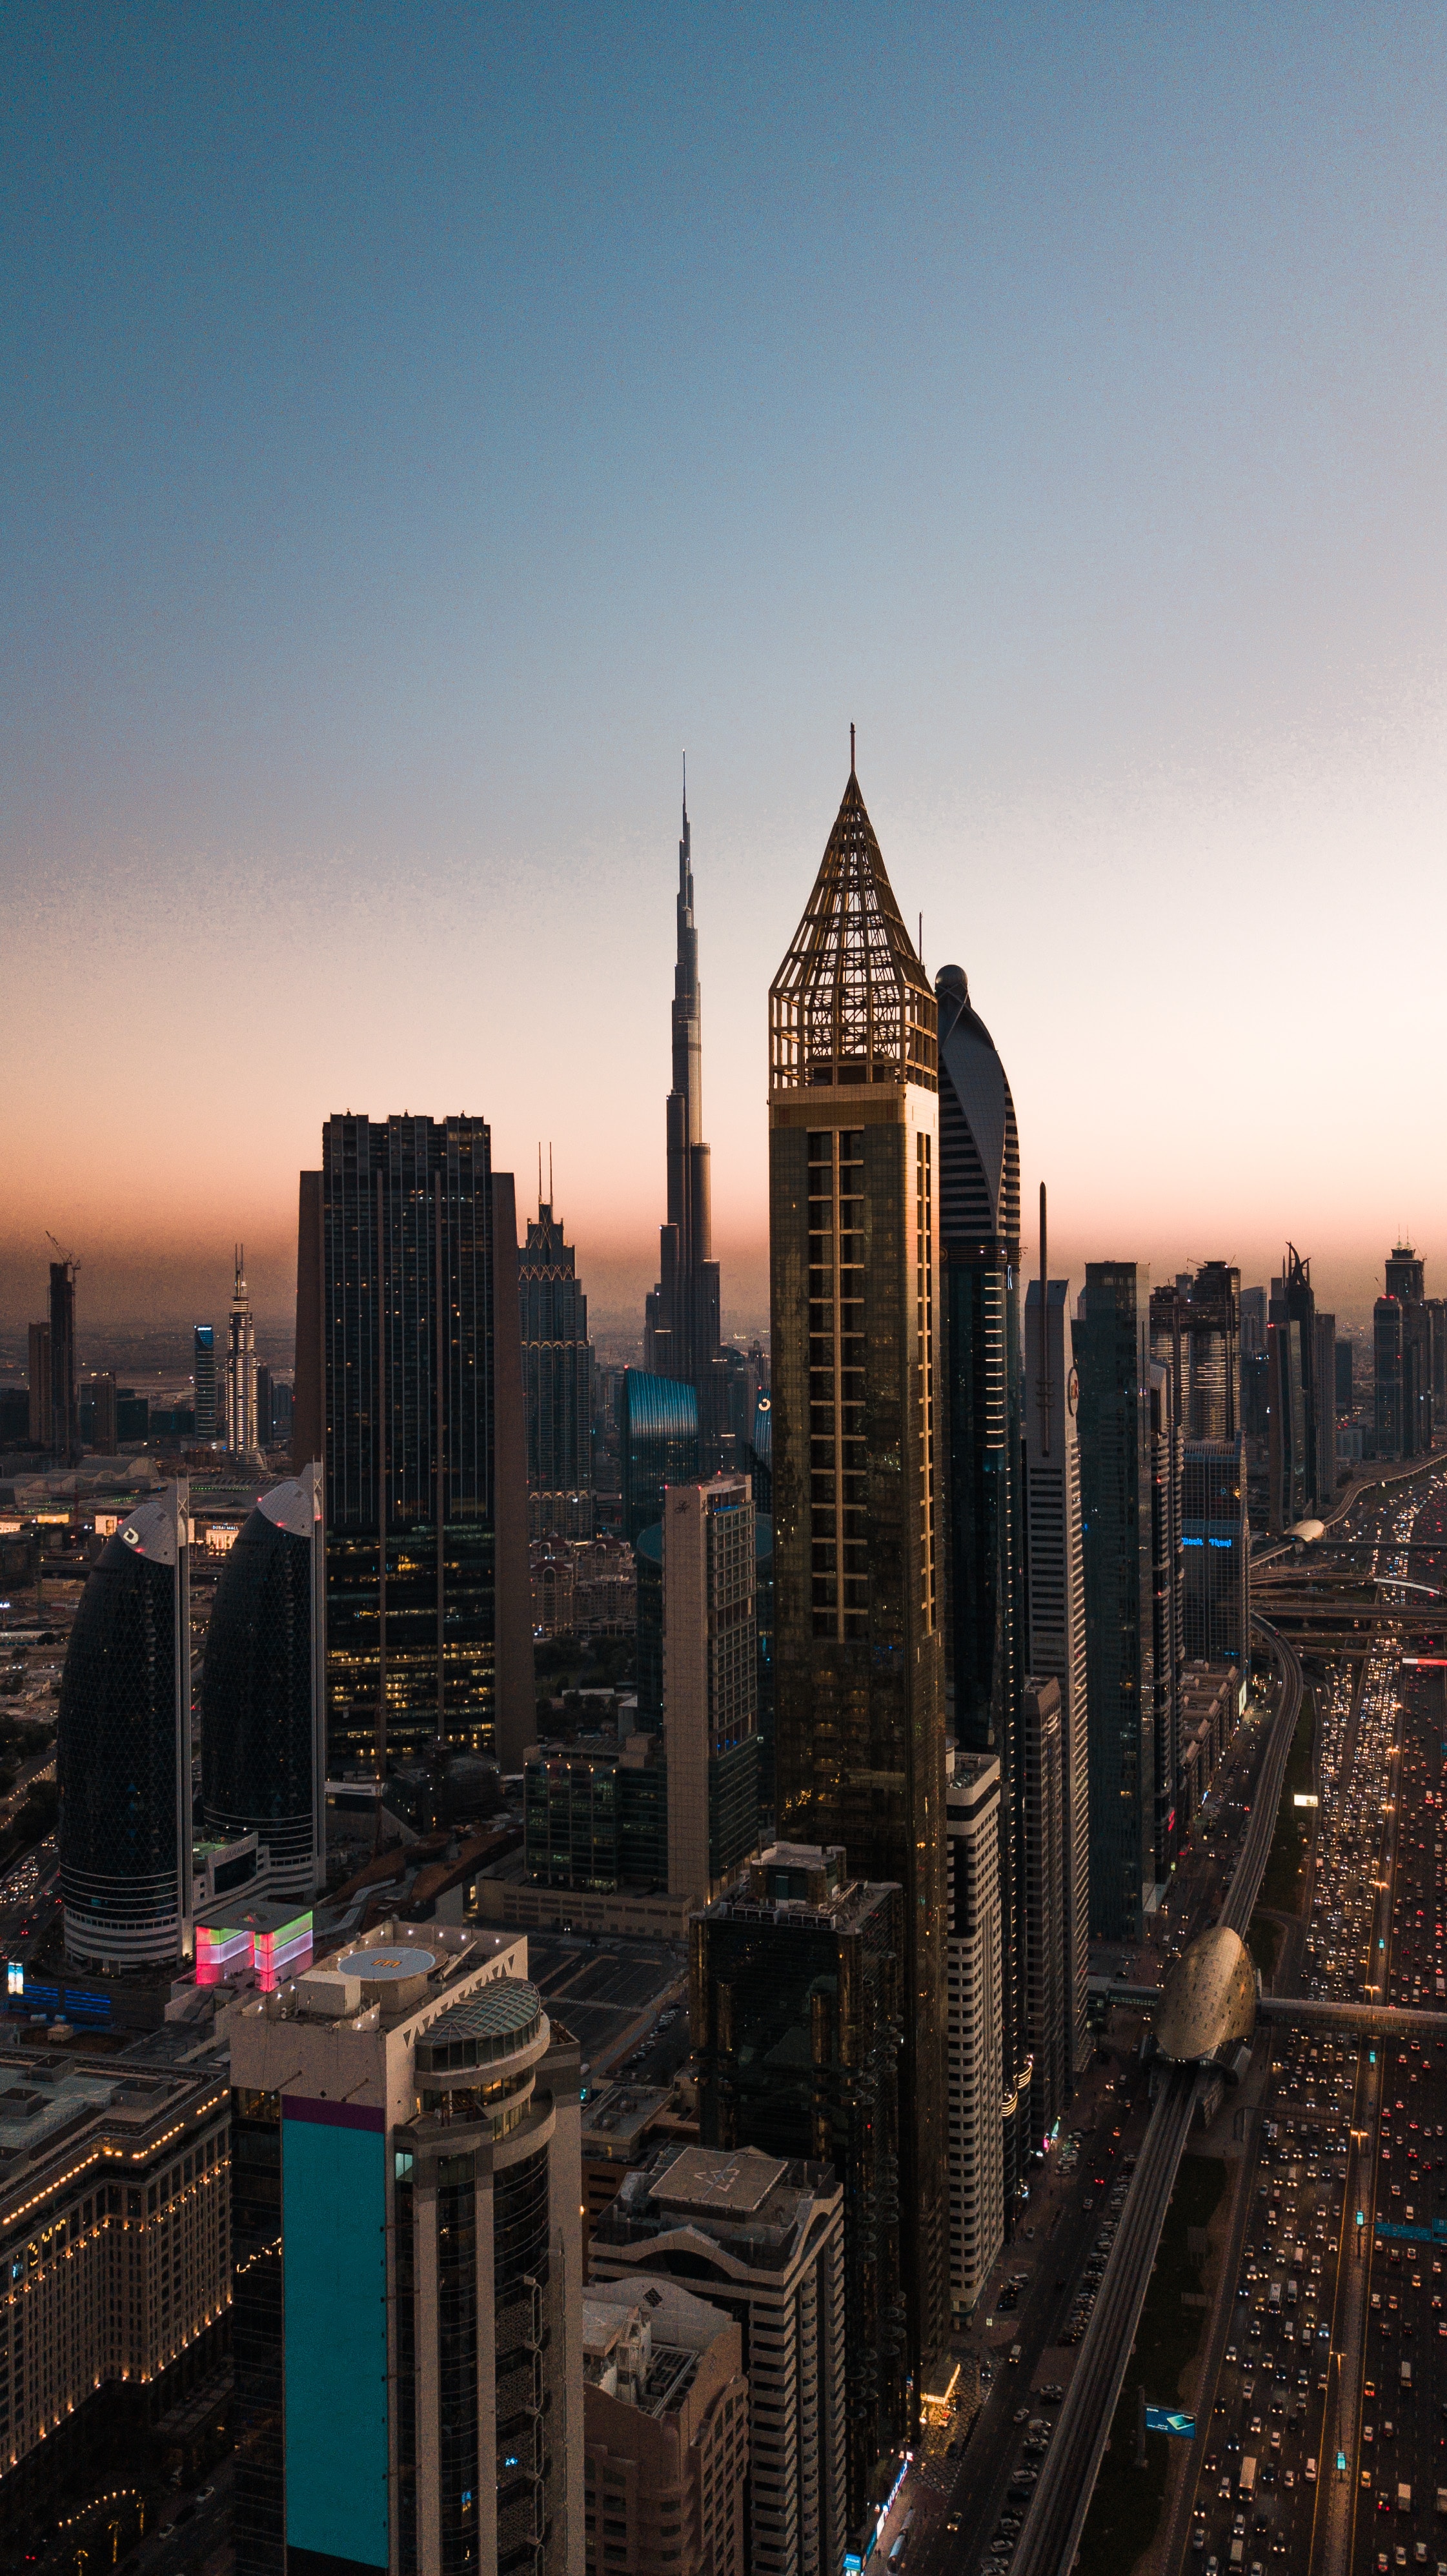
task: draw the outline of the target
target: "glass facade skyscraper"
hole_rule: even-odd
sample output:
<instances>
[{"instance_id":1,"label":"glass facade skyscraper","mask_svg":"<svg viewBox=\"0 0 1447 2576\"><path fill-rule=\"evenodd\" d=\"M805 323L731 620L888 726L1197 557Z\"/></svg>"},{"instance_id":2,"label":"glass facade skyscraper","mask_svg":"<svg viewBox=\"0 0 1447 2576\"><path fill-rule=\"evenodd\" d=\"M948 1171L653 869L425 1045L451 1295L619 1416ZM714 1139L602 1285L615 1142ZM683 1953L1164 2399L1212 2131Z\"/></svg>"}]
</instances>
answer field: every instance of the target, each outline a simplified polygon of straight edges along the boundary
<instances>
[{"instance_id":1,"label":"glass facade skyscraper","mask_svg":"<svg viewBox=\"0 0 1447 2576\"><path fill-rule=\"evenodd\" d=\"M231 2036L236 2481L233 2532L238 2576L582 2576L582 2259L579 2052L524 1976L526 1942L467 1926L387 1923L238 2018Z\"/></svg>"},{"instance_id":2,"label":"glass facade skyscraper","mask_svg":"<svg viewBox=\"0 0 1447 2576\"><path fill-rule=\"evenodd\" d=\"M770 1152L776 1811L780 1840L844 1848L851 1875L903 1888L901 2222L909 2365L916 2390L949 2331L945 2079L944 1738L941 1569L937 1550L936 1211L938 1128L937 1004L897 906L853 770L807 908L770 992Z\"/></svg>"},{"instance_id":3,"label":"glass facade skyscraper","mask_svg":"<svg viewBox=\"0 0 1447 2576\"><path fill-rule=\"evenodd\" d=\"M1077 1378L1089 1711L1091 1932L1097 1938L1135 1940L1142 1935L1146 1892L1154 1882L1155 1754L1151 1396L1148 1338L1148 1271L1130 1262L1088 1263L1082 1311L1073 1324L1073 1348Z\"/></svg>"},{"instance_id":4,"label":"glass facade skyscraper","mask_svg":"<svg viewBox=\"0 0 1447 2576\"><path fill-rule=\"evenodd\" d=\"M660 1231L660 1278L645 1304L645 1361L648 1372L686 1382L694 1388L704 1431L710 1430L710 1399L720 1336L719 1269L711 1254L710 1148L703 1140L702 1095L702 1008L689 823L685 793L678 857L675 990L672 1006L672 1082L666 1109L667 1217Z\"/></svg>"},{"instance_id":5,"label":"glass facade skyscraper","mask_svg":"<svg viewBox=\"0 0 1447 2576\"><path fill-rule=\"evenodd\" d=\"M195 1436L198 1443L212 1443L218 1435L218 1396L214 1324L203 1324L193 1327L193 1371L195 1422Z\"/></svg>"},{"instance_id":6,"label":"glass facade skyscraper","mask_svg":"<svg viewBox=\"0 0 1447 2576\"><path fill-rule=\"evenodd\" d=\"M350 1758L417 1752L434 1738L499 1755L513 1768L534 1731L530 1598L527 1574L526 1459L512 1175L493 1171L489 1126L477 1117L370 1119L350 1114L329 1119L323 1135L319 1259L299 1265L298 1382L323 1388L328 1733Z\"/></svg>"},{"instance_id":7,"label":"glass facade skyscraper","mask_svg":"<svg viewBox=\"0 0 1447 2576\"><path fill-rule=\"evenodd\" d=\"M1068 2089L1073 2090L1092 2052L1086 2014L1089 1952L1089 1740L1085 1604L1077 1424L1079 1389L1071 1354L1068 1281L1045 1277L1030 1281L1025 1304L1026 1399L1024 1408L1027 1558L1027 1671L1035 1680L1051 1675L1060 1687L1064 1869L1063 1931L1065 1956Z\"/></svg>"},{"instance_id":8,"label":"glass facade skyscraper","mask_svg":"<svg viewBox=\"0 0 1447 2576\"><path fill-rule=\"evenodd\" d=\"M61 1682L56 1774L61 1795L59 1859L67 1955L108 1968L180 1959L188 1943L192 1885L188 1485L180 1479L140 1505L106 1543L86 1585L71 1633Z\"/></svg>"},{"instance_id":9,"label":"glass facade skyscraper","mask_svg":"<svg viewBox=\"0 0 1447 2576\"><path fill-rule=\"evenodd\" d=\"M842 1852L779 1844L756 1857L740 1887L695 1916L690 1926L690 2026L697 2052L700 2138L709 2149L757 2148L767 2155L832 2164L843 2186L847 2516L851 2532L861 2532L882 2459L903 2436L904 2305L900 2269L899 2104L901 1891L848 1880Z\"/></svg>"},{"instance_id":10,"label":"glass facade skyscraper","mask_svg":"<svg viewBox=\"0 0 1447 2576\"><path fill-rule=\"evenodd\" d=\"M1185 1568L1183 1607L1183 1647L1185 1660L1235 1664L1243 1673L1249 1671L1249 1532L1244 1438L1226 1442L1186 1442L1184 1453L1182 1527Z\"/></svg>"},{"instance_id":11,"label":"glass facade skyscraper","mask_svg":"<svg viewBox=\"0 0 1447 2576\"><path fill-rule=\"evenodd\" d=\"M325 1882L325 1780L321 1488L321 1469L315 1464L303 1477L272 1488L255 1507L224 1560L208 1627L202 1685L202 1798L207 1835L220 1840L254 1831L270 1860L269 1888L276 1893L309 1894Z\"/></svg>"},{"instance_id":12,"label":"glass facade skyscraper","mask_svg":"<svg viewBox=\"0 0 1447 2576\"><path fill-rule=\"evenodd\" d=\"M48 1357L50 1376L49 1439L54 1456L63 1461L76 1464L82 1453L75 1334L75 1262L64 1258L49 1265L49 1324Z\"/></svg>"},{"instance_id":13,"label":"glass facade skyscraper","mask_svg":"<svg viewBox=\"0 0 1447 2576\"><path fill-rule=\"evenodd\" d=\"M228 1320L225 1371L225 1442L228 1450L247 1459L258 1451L257 1368L254 1340L254 1323L244 1272L242 1247L236 1249L233 1300Z\"/></svg>"},{"instance_id":14,"label":"glass facade skyscraper","mask_svg":"<svg viewBox=\"0 0 1447 2576\"><path fill-rule=\"evenodd\" d=\"M1385 1264L1385 1293L1374 1306L1374 1413L1377 1456L1392 1460L1425 1454L1431 1449L1434 1419L1433 1319L1425 1293L1425 1264L1410 1245L1397 1245Z\"/></svg>"},{"instance_id":15,"label":"glass facade skyscraper","mask_svg":"<svg viewBox=\"0 0 1447 2576\"><path fill-rule=\"evenodd\" d=\"M550 1202L540 1198L537 1219L529 1222L518 1268L524 1392L527 1415L529 1522L534 1536L567 1526L566 1499L592 1487L591 1353L588 1340L587 1299L577 1275L575 1248L567 1242Z\"/></svg>"},{"instance_id":16,"label":"glass facade skyscraper","mask_svg":"<svg viewBox=\"0 0 1447 2576\"><path fill-rule=\"evenodd\" d=\"M630 1368L622 1376L619 1397L619 1445L624 1535L632 1545L643 1530L662 1520L664 1489L671 1483L693 1481L700 1472L699 1402L696 1387L682 1379Z\"/></svg>"},{"instance_id":17,"label":"glass facade skyscraper","mask_svg":"<svg viewBox=\"0 0 1447 2576\"><path fill-rule=\"evenodd\" d=\"M939 1012L939 1241L949 1623L947 1671L952 1687L955 1744L963 1751L994 1754L999 1762L1003 2155L1006 2222L1012 2217L1029 2141L1028 1951L1022 1698L1024 1631L1024 1535L1022 1517L1022 1364L1019 1303L1020 1195L1018 1134L1008 1079L988 1031L971 1006L964 971L949 964L935 980Z\"/></svg>"},{"instance_id":18,"label":"glass facade skyscraper","mask_svg":"<svg viewBox=\"0 0 1447 2576\"><path fill-rule=\"evenodd\" d=\"M1279 1533L1325 1508L1335 1491L1335 1327L1320 1329L1328 1320L1317 1314L1309 1264L1288 1242L1283 1274L1272 1281L1267 1323L1269 1410L1269 1514L1272 1531Z\"/></svg>"}]
</instances>

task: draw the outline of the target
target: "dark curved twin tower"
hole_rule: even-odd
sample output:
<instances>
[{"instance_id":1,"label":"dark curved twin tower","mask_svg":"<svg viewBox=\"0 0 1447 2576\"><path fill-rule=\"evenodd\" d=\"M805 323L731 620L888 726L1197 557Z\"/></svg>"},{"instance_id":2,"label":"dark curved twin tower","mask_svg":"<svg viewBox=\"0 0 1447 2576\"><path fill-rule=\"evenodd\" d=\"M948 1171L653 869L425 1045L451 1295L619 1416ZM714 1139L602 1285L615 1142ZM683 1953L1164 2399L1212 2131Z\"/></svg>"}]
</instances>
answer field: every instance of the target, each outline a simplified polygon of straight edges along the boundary
<instances>
[{"instance_id":1,"label":"dark curved twin tower","mask_svg":"<svg viewBox=\"0 0 1447 2576\"><path fill-rule=\"evenodd\" d=\"M208 1632L202 1694L202 1799L207 1835L219 1840L255 1831L270 1861L268 1889L277 1894L310 1895L325 1878L325 1759L321 1597L322 1574L320 1469L316 1465L262 1497L233 1545L220 1578Z\"/></svg>"},{"instance_id":2,"label":"dark curved twin tower","mask_svg":"<svg viewBox=\"0 0 1447 2576\"><path fill-rule=\"evenodd\" d=\"M198 1895L204 1889L193 1831L188 1485L180 1479L140 1505L105 1546L87 1584L68 1647L60 1697L57 1773L61 1796L59 1851L67 1953L76 1960L115 1970L182 1959L191 1954ZM322 1717L319 1469L268 1492L251 1513L222 1570L208 1632L201 1695L202 1804L208 1841L257 1835L256 1896L310 1896L324 1875L325 1762Z\"/></svg>"}]
</instances>

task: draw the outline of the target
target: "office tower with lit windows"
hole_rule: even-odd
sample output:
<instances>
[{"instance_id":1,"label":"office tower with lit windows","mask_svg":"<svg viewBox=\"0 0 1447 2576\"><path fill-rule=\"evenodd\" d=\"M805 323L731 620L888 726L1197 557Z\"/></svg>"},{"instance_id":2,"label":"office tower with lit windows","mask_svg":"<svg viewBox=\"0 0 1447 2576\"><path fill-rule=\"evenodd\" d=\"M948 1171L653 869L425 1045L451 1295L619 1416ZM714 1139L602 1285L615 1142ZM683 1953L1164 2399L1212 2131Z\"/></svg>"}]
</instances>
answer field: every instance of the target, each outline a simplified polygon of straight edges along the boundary
<instances>
[{"instance_id":1,"label":"office tower with lit windows","mask_svg":"<svg viewBox=\"0 0 1447 2576\"><path fill-rule=\"evenodd\" d=\"M1067 2058L1068 2022L1064 1915L1066 1883L1061 1692L1053 1677L1027 1677L1022 1690L1022 1755L1025 1778L1024 1857L1024 1913L1029 1928L1024 1972L1026 2033L1030 2068L1027 2112L1032 2146L1043 2146L1065 2105L1068 2089Z\"/></svg>"},{"instance_id":2,"label":"office tower with lit windows","mask_svg":"<svg viewBox=\"0 0 1447 2576\"><path fill-rule=\"evenodd\" d=\"M1334 1497L1337 1478L1336 1451L1337 1410L1336 1401L1336 1315L1317 1311L1314 1328L1316 1341L1314 1379L1317 1395L1314 1427L1316 1492L1319 1511L1327 1509ZM1428 1365L1424 1348L1424 1368Z\"/></svg>"},{"instance_id":3,"label":"office tower with lit windows","mask_svg":"<svg viewBox=\"0 0 1447 2576\"><path fill-rule=\"evenodd\" d=\"M109 1969L180 1959L189 1946L193 1895L188 1485L183 1478L142 1502L104 1546L88 1578L70 1635L60 1690L56 1769L60 1792L59 1871L67 1956Z\"/></svg>"},{"instance_id":4,"label":"office tower with lit windows","mask_svg":"<svg viewBox=\"0 0 1447 2576\"><path fill-rule=\"evenodd\" d=\"M86 1391L89 1401L81 1408L89 1418L88 1446L102 1457L116 1456L118 1444L117 1417L117 1385L114 1372L103 1371L92 1374Z\"/></svg>"},{"instance_id":5,"label":"office tower with lit windows","mask_svg":"<svg viewBox=\"0 0 1447 2576\"><path fill-rule=\"evenodd\" d=\"M720 1343L720 1273L711 1251L710 1147L703 1140L702 1091L702 1009L689 822L685 794L678 857L675 987L672 1008L672 1081L666 1111L667 1217L660 1230L660 1279L646 1300L644 1357L647 1371L694 1387L706 1447L713 1427L709 1418L714 1370Z\"/></svg>"},{"instance_id":6,"label":"office tower with lit windows","mask_svg":"<svg viewBox=\"0 0 1447 2576\"><path fill-rule=\"evenodd\" d=\"M195 1436L199 1445L216 1441L219 1430L217 1368L214 1324L198 1324L193 1329L193 1369Z\"/></svg>"},{"instance_id":7,"label":"office tower with lit windows","mask_svg":"<svg viewBox=\"0 0 1447 2576\"><path fill-rule=\"evenodd\" d=\"M69 1258L64 1258L49 1265L48 1352L50 1376L50 1411L49 1444L55 1457L73 1465L81 1456L77 1367L75 1301L77 1264Z\"/></svg>"},{"instance_id":8,"label":"office tower with lit windows","mask_svg":"<svg viewBox=\"0 0 1447 2576\"><path fill-rule=\"evenodd\" d=\"M1427 1454L1434 1435L1432 1317L1425 1295L1425 1265L1410 1245L1397 1245L1385 1264L1385 1293L1374 1306L1375 1420L1377 1456L1387 1460Z\"/></svg>"},{"instance_id":9,"label":"office tower with lit windows","mask_svg":"<svg viewBox=\"0 0 1447 2576\"><path fill-rule=\"evenodd\" d=\"M1183 1441L1175 1379L1170 1366L1150 1362L1152 1699L1154 1734L1154 1878L1162 1890L1174 1864L1176 1849L1184 1576L1184 1554L1181 1528Z\"/></svg>"},{"instance_id":10,"label":"office tower with lit windows","mask_svg":"<svg viewBox=\"0 0 1447 2576\"><path fill-rule=\"evenodd\" d=\"M584 2576L581 2190L579 2051L527 1978L527 1940L460 1925L387 1921L272 1992L244 1998L226 2013L232 2092L235 2576Z\"/></svg>"},{"instance_id":11,"label":"office tower with lit windows","mask_svg":"<svg viewBox=\"0 0 1447 2576\"><path fill-rule=\"evenodd\" d=\"M532 1537L563 1529L573 1536L578 1497L592 1489L591 1353L588 1338L587 1299L577 1274L575 1251L540 1191L537 1219L529 1221L518 1267L524 1396L527 1418L529 1526Z\"/></svg>"},{"instance_id":12,"label":"office tower with lit windows","mask_svg":"<svg viewBox=\"0 0 1447 2576\"><path fill-rule=\"evenodd\" d=\"M1244 1437L1230 1442L1186 1442L1182 1478L1182 1548L1184 1564L1182 1644L1185 1661L1235 1665L1243 1672L1249 1669L1249 1565L1250 1547Z\"/></svg>"},{"instance_id":13,"label":"office tower with lit windows","mask_svg":"<svg viewBox=\"0 0 1447 2576\"><path fill-rule=\"evenodd\" d=\"M1150 1302L1151 1355L1154 1361L1171 1368L1175 1414L1184 1439L1230 1440L1241 1427L1241 1293L1239 1269L1215 1260L1202 1265L1194 1275L1181 1273L1173 1284L1152 1290Z\"/></svg>"},{"instance_id":14,"label":"office tower with lit windows","mask_svg":"<svg viewBox=\"0 0 1447 2576\"><path fill-rule=\"evenodd\" d=\"M904 1889L901 2215L909 2365L915 2394L948 2332L948 2216L946 2195L943 1601L936 1523L936 1204L939 1124L936 1000L897 907L853 769L806 910L770 991L770 1151L776 1815L780 1840L845 1848L851 1874Z\"/></svg>"},{"instance_id":15,"label":"office tower with lit windows","mask_svg":"<svg viewBox=\"0 0 1447 2576\"><path fill-rule=\"evenodd\" d=\"M1074 2090L1092 2053L1087 2023L1089 1951L1089 1738L1084 1575L1077 1426L1078 1388L1071 1349L1068 1281L1033 1279L1027 1290L1024 1321L1025 1370L1024 1446L1027 1631L1026 1668L1034 1677L1054 1677L1061 1694L1064 1974L1066 1994L1067 2087Z\"/></svg>"},{"instance_id":16,"label":"office tower with lit windows","mask_svg":"<svg viewBox=\"0 0 1447 2576\"><path fill-rule=\"evenodd\" d=\"M1025 1601L1021 1479L1020 1198L1018 1133L1008 1079L988 1031L971 1006L964 971L950 964L936 978L939 1044L939 1277L948 1624L946 1666L957 1748L999 1757L1003 2159L1007 2224L1014 2209L1028 2149L1030 2076L1025 1987L1031 1930L1025 1912L1025 1779L1021 1723Z\"/></svg>"},{"instance_id":17,"label":"office tower with lit windows","mask_svg":"<svg viewBox=\"0 0 1447 2576\"><path fill-rule=\"evenodd\" d=\"M52 1422L52 1397L50 1351L50 1328L48 1322L32 1322L28 1328L28 1439L31 1444L49 1450L51 1446Z\"/></svg>"},{"instance_id":18,"label":"office tower with lit windows","mask_svg":"<svg viewBox=\"0 0 1447 2576\"><path fill-rule=\"evenodd\" d=\"M1319 1330L1309 1263L1288 1243L1282 1276L1272 1281L1267 1330L1270 1471L1269 1500L1270 1528L1279 1535L1304 1517L1316 1516L1330 1500L1335 1490L1334 1423L1334 1325L1330 1344ZM1331 1422L1330 1460L1325 1425ZM1330 1373L1324 1375L1330 1351Z\"/></svg>"},{"instance_id":19,"label":"office tower with lit windows","mask_svg":"<svg viewBox=\"0 0 1447 2576\"><path fill-rule=\"evenodd\" d=\"M1155 1687L1153 1614L1151 1382L1148 1343L1148 1271L1137 1263L1109 1261L1087 1264L1085 1287L1071 1335L1077 1380L1089 1718L1091 1933L1107 1940L1137 1940L1143 1932L1145 1904L1155 1882Z\"/></svg>"},{"instance_id":20,"label":"office tower with lit windows","mask_svg":"<svg viewBox=\"0 0 1447 2576\"><path fill-rule=\"evenodd\" d=\"M669 1486L664 1498L663 1553L662 1703L667 1777L668 1889L705 1905L735 1878L757 1843L759 1810L755 1598L756 1556L755 1516L747 1477L719 1477L709 1483Z\"/></svg>"},{"instance_id":21,"label":"office tower with lit windows","mask_svg":"<svg viewBox=\"0 0 1447 2576\"><path fill-rule=\"evenodd\" d=\"M957 2326L970 2315L1005 2240L1004 2168L999 2148L1003 2090L1002 2076L999 1758L954 1750L946 1783L948 1941L947 1945L948 2039L947 2099L951 2308Z\"/></svg>"},{"instance_id":22,"label":"office tower with lit windows","mask_svg":"<svg viewBox=\"0 0 1447 2576\"><path fill-rule=\"evenodd\" d=\"M901 1891L849 1879L842 1850L778 1844L755 1857L740 1885L694 1916L690 1929L690 2028L697 2059L700 2136L705 2147L727 2151L751 2147L771 2156L832 2164L844 2194L844 2344L848 2526L857 2535L879 2487L882 2461L906 2435L904 2404L905 2318L899 2259L899 2115ZM998 2119L992 2140L998 2168Z\"/></svg>"},{"instance_id":23,"label":"office tower with lit windows","mask_svg":"<svg viewBox=\"0 0 1447 2576\"><path fill-rule=\"evenodd\" d=\"M228 1320L225 1362L225 1444L228 1451L247 1459L257 1454L258 1446L254 1323L244 1272L242 1247L236 1249L233 1299Z\"/></svg>"},{"instance_id":24,"label":"office tower with lit windows","mask_svg":"<svg viewBox=\"0 0 1447 2576\"><path fill-rule=\"evenodd\" d=\"M700 1472L699 1402L696 1387L684 1380L630 1368L621 1376L618 1421L623 1536L634 1545L643 1531L662 1520L665 1490L674 1483L696 1480Z\"/></svg>"},{"instance_id":25,"label":"office tower with lit windows","mask_svg":"<svg viewBox=\"0 0 1447 2576\"><path fill-rule=\"evenodd\" d=\"M324 1555L320 1465L312 1464L303 1477L274 1486L259 1500L225 1558L208 1625L201 1693L202 1800L207 1835L221 1841L255 1833L269 1860L268 1893L308 1895L326 1882L325 1818Z\"/></svg>"},{"instance_id":26,"label":"office tower with lit windows","mask_svg":"<svg viewBox=\"0 0 1447 2576\"><path fill-rule=\"evenodd\" d=\"M348 1113L327 1121L318 1186L303 1189L299 1268L296 1445L320 1403L325 1500L328 1741L351 1760L417 1752L434 1739L493 1754L514 1770L535 1731L527 1538L526 1438L518 1316L517 1239L512 1176L493 1169L489 1126L480 1118L395 1116L381 1122Z\"/></svg>"}]
</instances>

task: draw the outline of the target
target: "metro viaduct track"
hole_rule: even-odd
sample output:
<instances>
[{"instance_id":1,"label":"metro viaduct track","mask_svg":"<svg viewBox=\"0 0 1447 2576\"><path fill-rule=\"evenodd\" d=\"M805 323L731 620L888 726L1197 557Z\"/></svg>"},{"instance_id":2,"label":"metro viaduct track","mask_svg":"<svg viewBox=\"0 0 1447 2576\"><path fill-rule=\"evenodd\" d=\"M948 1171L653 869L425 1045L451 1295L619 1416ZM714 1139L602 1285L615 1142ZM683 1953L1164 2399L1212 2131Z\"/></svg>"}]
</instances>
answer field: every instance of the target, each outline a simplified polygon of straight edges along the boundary
<instances>
[{"instance_id":1,"label":"metro viaduct track","mask_svg":"<svg viewBox=\"0 0 1447 2576\"><path fill-rule=\"evenodd\" d=\"M1256 2017L1258 2025L1337 2030L1362 2037L1421 2038L1435 2042L1447 2038L1447 2012L1440 2010L1289 1996L1259 1996ZM1088 1982L1090 1993L1131 2009L1148 2010L1161 2000L1162 1988L1094 1978Z\"/></svg>"},{"instance_id":2,"label":"metro viaduct track","mask_svg":"<svg viewBox=\"0 0 1447 2576\"><path fill-rule=\"evenodd\" d=\"M1017 2545L1011 2576L1065 2576L1074 2559L1133 2345L1163 2225L1193 2114L1201 2071L1193 2065L1170 2065L1163 2074L1149 2126L1091 2317ZM1286 1767L1303 1693L1302 1667L1293 1643L1253 1613L1253 1625L1274 1654L1282 1678L1277 1709L1259 1774L1236 1871L1220 1920L1245 1938L1274 1834Z\"/></svg>"}]
</instances>

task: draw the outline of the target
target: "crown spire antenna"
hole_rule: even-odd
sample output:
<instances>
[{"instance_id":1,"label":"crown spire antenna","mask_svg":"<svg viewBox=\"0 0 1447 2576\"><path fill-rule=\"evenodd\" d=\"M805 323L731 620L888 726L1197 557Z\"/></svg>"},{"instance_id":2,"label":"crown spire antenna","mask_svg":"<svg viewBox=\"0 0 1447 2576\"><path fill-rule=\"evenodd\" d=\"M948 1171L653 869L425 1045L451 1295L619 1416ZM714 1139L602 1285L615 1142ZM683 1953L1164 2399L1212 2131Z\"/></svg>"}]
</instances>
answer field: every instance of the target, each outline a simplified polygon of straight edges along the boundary
<instances>
[{"instance_id":1,"label":"crown spire antenna","mask_svg":"<svg viewBox=\"0 0 1447 2576\"><path fill-rule=\"evenodd\" d=\"M850 729L850 756L851 776L855 774L856 768L856 726L851 720Z\"/></svg>"}]
</instances>

